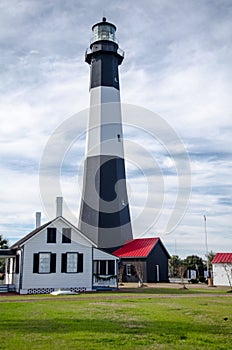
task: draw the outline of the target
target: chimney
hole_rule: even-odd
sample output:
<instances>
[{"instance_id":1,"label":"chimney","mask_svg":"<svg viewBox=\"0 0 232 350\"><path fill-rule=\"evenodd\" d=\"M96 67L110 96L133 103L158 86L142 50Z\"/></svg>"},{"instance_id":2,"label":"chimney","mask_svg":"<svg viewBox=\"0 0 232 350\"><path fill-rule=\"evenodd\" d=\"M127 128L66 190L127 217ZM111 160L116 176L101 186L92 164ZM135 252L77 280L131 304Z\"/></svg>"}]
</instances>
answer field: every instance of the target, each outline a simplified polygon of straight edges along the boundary
<instances>
[{"instance_id":1,"label":"chimney","mask_svg":"<svg viewBox=\"0 0 232 350\"><path fill-rule=\"evenodd\" d=\"M56 197L56 217L62 216L62 209L63 201L63 197Z\"/></svg>"},{"instance_id":2,"label":"chimney","mask_svg":"<svg viewBox=\"0 0 232 350\"><path fill-rule=\"evenodd\" d=\"M41 226L41 212L36 212L36 228L37 228Z\"/></svg>"}]
</instances>

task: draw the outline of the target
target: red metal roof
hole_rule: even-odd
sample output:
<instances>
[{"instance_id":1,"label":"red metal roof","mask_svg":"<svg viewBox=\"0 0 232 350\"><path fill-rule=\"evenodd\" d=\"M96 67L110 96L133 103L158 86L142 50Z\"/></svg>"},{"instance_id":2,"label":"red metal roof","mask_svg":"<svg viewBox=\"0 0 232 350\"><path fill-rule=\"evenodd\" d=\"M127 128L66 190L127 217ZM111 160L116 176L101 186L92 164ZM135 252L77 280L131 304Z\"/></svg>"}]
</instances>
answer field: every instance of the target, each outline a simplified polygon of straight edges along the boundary
<instances>
[{"instance_id":1,"label":"red metal roof","mask_svg":"<svg viewBox=\"0 0 232 350\"><path fill-rule=\"evenodd\" d=\"M232 263L232 253L217 253L212 261L213 264L218 263Z\"/></svg>"},{"instance_id":2,"label":"red metal roof","mask_svg":"<svg viewBox=\"0 0 232 350\"><path fill-rule=\"evenodd\" d=\"M137 257L147 257L155 245L159 240L159 238L145 238L141 239L135 239L130 241L126 243L121 247L112 253L113 254L121 258L124 257L128 257L132 258Z\"/></svg>"}]
</instances>

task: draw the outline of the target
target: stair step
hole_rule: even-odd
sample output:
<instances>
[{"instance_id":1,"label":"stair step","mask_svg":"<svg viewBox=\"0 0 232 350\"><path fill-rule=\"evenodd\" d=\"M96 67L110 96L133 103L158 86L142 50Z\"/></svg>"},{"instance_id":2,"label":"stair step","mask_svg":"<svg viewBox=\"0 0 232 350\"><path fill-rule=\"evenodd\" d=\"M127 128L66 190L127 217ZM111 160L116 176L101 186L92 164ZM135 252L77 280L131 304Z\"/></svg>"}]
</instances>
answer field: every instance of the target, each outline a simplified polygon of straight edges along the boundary
<instances>
[{"instance_id":1,"label":"stair step","mask_svg":"<svg viewBox=\"0 0 232 350\"><path fill-rule=\"evenodd\" d=\"M0 285L0 293L3 293L8 292L8 286L6 285Z\"/></svg>"}]
</instances>

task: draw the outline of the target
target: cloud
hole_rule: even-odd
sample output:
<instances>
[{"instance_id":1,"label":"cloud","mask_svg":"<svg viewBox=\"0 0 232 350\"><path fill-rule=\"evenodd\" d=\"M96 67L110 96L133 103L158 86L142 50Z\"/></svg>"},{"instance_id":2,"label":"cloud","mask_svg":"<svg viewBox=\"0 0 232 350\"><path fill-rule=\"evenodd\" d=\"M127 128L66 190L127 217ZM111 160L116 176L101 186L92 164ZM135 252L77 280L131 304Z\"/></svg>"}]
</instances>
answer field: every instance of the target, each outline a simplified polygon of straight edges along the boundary
<instances>
[{"instance_id":1,"label":"cloud","mask_svg":"<svg viewBox=\"0 0 232 350\"><path fill-rule=\"evenodd\" d=\"M11 0L11 6L4 0L0 4L0 21L4 30L0 34L2 72L0 81L1 141L1 232L13 240L27 233L34 224L34 213L41 207L37 173L43 151L52 132L63 122L76 113L88 107L89 67L84 61L84 54L89 42L92 24L97 22L103 14L118 26L117 35L121 48L127 51L120 70L121 102L142 106L160 115L177 133L183 141L191 161L192 193L187 213L181 223L171 235L164 235L164 228L175 203L178 185L178 178L173 160L162 145L139 130L135 130L125 127L125 138L142 144L155 161L164 181L165 193L162 213L147 235L161 235L172 254L175 248L180 255L194 251L204 255L204 234L202 215L207 214L208 219L209 247L216 251L225 250L231 245L230 223L231 205L231 140L232 134L231 115L232 105L231 94L232 68L231 23L232 7L230 1L199 2L178 0L177 2L145 0L142 5L138 0L133 1L133 13L129 2L122 1L112 2L95 0L87 4L81 1L45 1ZM131 207L132 217L136 218L141 212L146 199L147 178L154 182L160 180L143 153L137 153L137 165L129 162L131 157L128 149L128 181L131 193ZM61 181L68 208L77 216L79 199L75 172L83 161L85 143L84 138L72 145L63 162ZM139 236L158 209L149 207L143 218L134 229ZM84 117L77 128L77 135L87 123ZM55 214L55 199L50 199L50 212ZM71 134L60 135L62 142L66 142L65 137L72 137L73 129ZM159 190L154 195L154 204L159 197ZM145 129L151 130L148 122Z\"/></svg>"}]
</instances>

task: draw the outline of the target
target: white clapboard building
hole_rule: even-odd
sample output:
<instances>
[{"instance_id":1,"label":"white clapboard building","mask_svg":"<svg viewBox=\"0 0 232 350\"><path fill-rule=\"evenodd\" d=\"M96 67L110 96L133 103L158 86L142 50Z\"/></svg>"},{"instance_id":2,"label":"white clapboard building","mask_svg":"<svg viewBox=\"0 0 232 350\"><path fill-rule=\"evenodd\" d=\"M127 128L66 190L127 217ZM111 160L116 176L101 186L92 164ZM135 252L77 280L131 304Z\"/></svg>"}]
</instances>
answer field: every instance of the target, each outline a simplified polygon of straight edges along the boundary
<instances>
[{"instance_id":1,"label":"white clapboard building","mask_svg":"<svg viewBox=\"0 0 232 350\"><path fill-rule=\"evenodd\" d=\"M213 281L215 286L228 286L232 287L232 253L217 253L212 261L213 273Z\"/></svg>"},{"instance_id":2,"label":"white clapboard building","mask_svg":"<svg viewBox=\"0 0 232 350\"><path fill-rule=\"evenodd\" d=\"M53 220L46 223L40 226L40 213L37 213L36 228L31 232L7 249L0 251L0 257L5 259L6 263L6 267L4 285L5 289L15 291L21 294L48 293L61 289L73 292L88 291L99 289L113 289L117 288L117 257L102 250L97 248L95 244L79 230L62 216L62 197L57 197L57 217Z\"/></svg>"}]
</instances>

